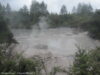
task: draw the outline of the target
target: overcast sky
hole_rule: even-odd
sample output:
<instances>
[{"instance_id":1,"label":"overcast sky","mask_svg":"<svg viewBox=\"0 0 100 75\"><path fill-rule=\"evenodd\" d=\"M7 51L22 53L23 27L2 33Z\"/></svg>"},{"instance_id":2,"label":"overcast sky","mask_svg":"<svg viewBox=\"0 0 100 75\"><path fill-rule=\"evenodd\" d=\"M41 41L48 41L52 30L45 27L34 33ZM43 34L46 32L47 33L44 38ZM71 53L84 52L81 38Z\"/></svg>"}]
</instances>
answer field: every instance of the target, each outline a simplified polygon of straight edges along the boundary
<instances>
[{"instance_id":1,"label":"overcast sky","mask_svg":"<svg viewBox=\"0 0 100 75\"><path fill-rule=\"evenodd\" d=\"M100 9L100 0L38 0L36 1L40 2L44 1L48 6L48 10L51 12L57 12L58 13L59 12L61 7L63 4L66 5L66 6L69 12L70 11L71 11L73 7L73 6L77 6L77 4L81 2L82 3L90 3L93 7L95 9ZM3 4L10 3L10 4L13 10L14 9L18 9L24 5L27 5L28 7L29 8L31 4L32 0L0 0L2 3Z\"/></svg>"}]
</instances>

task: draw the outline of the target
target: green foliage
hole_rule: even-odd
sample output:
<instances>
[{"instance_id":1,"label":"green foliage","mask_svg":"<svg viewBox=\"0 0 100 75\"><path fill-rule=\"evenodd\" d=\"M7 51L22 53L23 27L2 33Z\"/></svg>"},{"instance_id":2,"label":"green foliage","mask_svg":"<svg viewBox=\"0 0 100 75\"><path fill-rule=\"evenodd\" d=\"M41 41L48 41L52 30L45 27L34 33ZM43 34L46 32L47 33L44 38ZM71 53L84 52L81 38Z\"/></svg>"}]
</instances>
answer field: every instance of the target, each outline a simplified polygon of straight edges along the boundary
<instances>
[{"instance_id":1,"label":"green foliage","mask_svg":"<svg viewBox=\"0 0 100 75\"><path fill-rule=\"evenodd\" d=\"M30 28L30 16L29 11L27 7L27 6L24 5L22 8L21 7L19 11L12 11L10 17L9 21L10 19L10 25L9 26L13 28L27 28L25 29Z\"/></svg>"},{"instance_id":2,"label":"green foliage","mask_svg":"<svg viewBox=\"0 0 100 75\"><path fill-rule=\"evenodd\" d=\"M79 3L77 8L76 13L80 15L84 15L91 14L93 11L93 9L91 5L89 4Z\"/></svg>"},{"instance_id":3,"label":"green foliage","mask_svg":"<svg viewBox=\"0 0 100 75\"><path fill-rule=\"evenodd\" d=\"M55 27L53 28L60 27L73 27L77 28L84 29L84 30L89 29L88 24L87 24L90 20L91 22L91 17L93 14L92 6L89 4L85 4L79 3L78 7L77 8L75 7L74 6L72 14L68 14L65 6L62 6L61 10L61 14L60 15L56 14L50 14L49 17L49 21L50 19L49 23L50 27Z\"/></svg>"},{"instance_id":4,"label":"green foliage","mask_svg":"<svg viewBox=\"0 0 100 75\"><path fill-rule=\"evenodd\" d=\"M96 75L94 74L99 75L100 75L100 65L99 67L100 63L100 48L97 48L97 49L89 51L89 52L84 51L86 50L80 50L76 53L74 63L73 61L73 66L71 67L69 75Z\"/></svg>"},{"instance_id":5,"label":"green foliage","mask_svg":"<svg viewBox=\"0 0 100 75\"><path fill-rule=\"evenodd\" d=\"M51 28L64 27L70 27L71 26L70 23L72 19L72 16L69 14L60 15L56 14L52 14L48 16L49 20L48 24L49 24Z\"/></svg>"},{"instance_id":6,"label":"green foliage","mask_svg":"<svg viewBox=\"0 0 100 75\"><path fill-rule=\"evenodd\" d=\"M47 6L44 2L38 3L40 2L34 1L33 0L30 8L30 9L29 11L26 5L25 5L17 11L11 11L10 17L7 13L6 15L6 19L11 23L9 23L10 25L9 26L13 28L23 28L28 29L33 28L31 27L39 22L39 18L42 16L47 16L48 15ZM6 9L8 9L7 7ZM10 18L7 18L8 17Z\"/></svg>"},{"instance_id":7,"label":"green foliage","mask_svg":"<svg viewBox=\"0 0 100 75\"><path fill-rule=\"evenodd\" d=\"M34 24L38 23L39 19L39 17L44 16L46 16L48 14L47 7L47 6L44 2L40 3L36 1L33 1L30 8L30 15L31 23Z\"/></svg>"},{"instance_id":8,"label":"green foliage","mask_svg":"<svg viewBox=\"0 0 100 75\"><path fill-rule=\"evenodd\" d=\"M87 71L88 66L87 62L88 58L87 53L86 54L85 50L80 50L76 53L75 57L74 64L72 68L72 75L87 75L88 69Z\"/></svg>"},{"instance_id":9,"label":"green foliage","mask_svg":"<svg viewBox=\"0 0 100 75\"><path fill-rule=\"evenodd\" d=\"M0 66L0 73L3 72L14 72L16 68L15 69L16 63L14 60L8 59L10 60L4 59L0 61L2 61L2 64Z\"/></svg>"},{"instance_id":10,"label":"green foliage","mask_svg":"<svg viewBox=\"0 0 100 75\"><path fill-rule=\"evenodd\" d=\"M1 15L4 16L5 12L5 8L0 2L0 17Z\"/></svg>"},{"instance_id":11,"label":"green foliage","mask_svg":"<svg viewBox=\"0 0 100 75\"><path fill-rule=\"evenodd\" d=\"M91 19L92 20L88 22L89 29L88 29L90 33L90 36L96 39L100 39L100 10L97 10L94 14Z\"/></svg>"},{"instance_id":12,"label":"green foliage","mask_svg":"<svg viewBox=\"0 0 100 75\"><path fill-rule=\"evenodd\" d=\"M9 4L8 3L5 7L5 13L4 17L5 17L7 23L10 25L10 20L11 22L10 18L11 20L11 8Z\"/></svg>"},{"instance_id":13,"label":"green foliage","mask_svg":"<svg viewBox=\"0 0 100 75\"><path fill-rule=\"evenodd\" d=\"M100 48L98 48L95 50L90 51L89 58L89 65L90 67L89 66L90 75L95 75L93 74L98 75L100 75Z\"/></svg>"},{"instance_id":14,"label":"green foliage","mask_svg":"<svg viewBox=\"0 0 100 75\"><path fill-rule=\"evenodd\" d=\"M23 28L30 28L30 17L29 12L27 6L22 6L24 7L20 9L18 13L19 13L19 21L20 19L19 24L20 25L21 24Z\"/></svg>"},{"instance_id":15,"label":"green foliage","mask_svg":"<svg viewBox=\"0 0 100 75\"><path fill-rule=\"evenodd\" d=\"M64 5L61 7L60 14L63 15L67 14L67 9L65 5Z\"/></svg>"},{"instance_id":16,"label":"green foliage","mask_svg":"<svg viewBox=\"0 0 100 75\"><path fill-rule=\"evenodd\" d=\"M62 26L60 24L62 23L60 18L59 15L55 14L51 14L49 17L49 24L51 28L54 28Z\"/></svg>"},{"instance_id":17,"label":"green foliage","mask_svg":"<svg viewBox=\"0 0 100 75\"><path fill-rule=\"evenodd\" d=\"M27 73L25 72L32 73L32 75L40 75L41 69L40 63L37 62L40 62L32 59L28 59L22 58L21 59L19 62L19 66L18 64L16 72L23 73ZM30 75L29 73L28 75Z\"/></svg>"},{"instance_id":18,"label":"green foliage","mask_svg":"<svg viewBox=\"0 0 100 75\"><path fill-rule=\"evenodd\" d=\"M39 60L38 62L35 58L34 60L30 58L31 59L23 58L20 54L17 58L17 55L14 55L14 57L8 59L7 57L4 57L4 55L0 55L0 74L4 73L8 73L9 74L13 73L13 75L17 75L21 74L28 75L32 74L33 75L40 75L41 70L41 66L39 62ZM1 49L0 52L1 54Z\"/></svg>"},{"instance_id":19,"label":"green foliage","mask_svg":"<svg viewBox=\"0 0 100 75\"><path fill-rule=\"evenodd\" d=\"M67 72L66 70L61 68L62 67L54 67L50 73L50 75L55 75L60 72L64 73L68 73Z\"/></svg>"},{"instance_id":20,"label":"green foliage","mask_svg":"<svg viewBox=\"0 0 100 75\"><path fill-rule=\"evenodd\" d=\"M42 15L46 15L48 13L47 8L47 6L44 2L40 3L36 1L33 1L30 8L30 15L32 15L40 13Z\"/></svg>"},{"instance_id":21,"label":"green foliage","mask_svg":"<svg viewBox=\"0 0 100 75\"><path fill-rule=\"evenodd\" d=\"M4 17L3 15L0 15L0 44L3 43L7 43L12 44L10 43L16 42L13 38L13 36L8 27Z\"/></svg>"}]
</instances>

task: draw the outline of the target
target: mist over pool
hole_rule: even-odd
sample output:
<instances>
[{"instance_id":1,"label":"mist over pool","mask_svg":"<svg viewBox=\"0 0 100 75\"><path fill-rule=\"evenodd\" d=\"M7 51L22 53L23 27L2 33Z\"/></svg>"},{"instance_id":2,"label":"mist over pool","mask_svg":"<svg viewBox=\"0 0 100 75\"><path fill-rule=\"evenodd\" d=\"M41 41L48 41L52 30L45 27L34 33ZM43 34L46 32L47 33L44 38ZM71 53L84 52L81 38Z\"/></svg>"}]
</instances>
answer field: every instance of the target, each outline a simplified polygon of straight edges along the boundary
<instances>
[{"instance_id":1,"label":"mist over pool","mask_svg":"<svg viewBox=\"0 0 100 75\"><path fill-rule=\"evenodd\" d=\"M19 52L23 52L23 55L27 58L29 58L37 55L43 58L44 59L50 57L49 60L49 62L47 62L47 67L49 71L53 66L60 66L66 68L67 68L72 64L74 55L76 54L74 53L78 51L78 48L89 50L94 49L99 46L100 46L100 42L98 40L94 40L92 39L88 36L88 32L77 32L77 30L72 28L61 28L49 29L45 29L41 31L42 30L34 29L33 27L33 30L23 30L21 29L17 30L13 30L14 34L16 39L19 43L16 48L16 51Z\"/></svg>"}]
</instances>

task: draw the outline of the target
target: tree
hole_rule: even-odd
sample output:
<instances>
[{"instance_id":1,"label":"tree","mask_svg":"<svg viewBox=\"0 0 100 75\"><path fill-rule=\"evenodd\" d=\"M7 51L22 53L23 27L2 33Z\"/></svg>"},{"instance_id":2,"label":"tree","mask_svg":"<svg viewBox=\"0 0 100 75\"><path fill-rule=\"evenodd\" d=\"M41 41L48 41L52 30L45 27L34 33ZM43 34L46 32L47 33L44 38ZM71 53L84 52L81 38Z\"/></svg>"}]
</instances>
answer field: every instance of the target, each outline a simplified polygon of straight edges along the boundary
<instances>
[{"instance_id":1,"label":"tree","mask_svg":"<svg viewBox=\"0 0 100 75\"><path fill-rule=\"evenodd\" d=\"M17 42L13 39L13 35L10 31L7 25L7 21L5 19L4 14L3 16L4 8L0 3L0 44L5 43L7 43L9 47L10 44Z\"/></svg>"},{"instance_id":2,"label":"tree","mask_svg":"<svg viewBox=\"0 0 100 75\"><path fill-rule=\"evenodd\" d=\"M47 6L43 1L40 5L40 9L41 7L40 12L45 15L48 14L47 7Z\"/></svg>"},{"instance_id":3,"label":"tree","mask_svg":"<svg viewBox=\"0 0 100 75\"><path fill-rule=\"evenodd\" d=\"M89 56L89 67L90 65L89 70L90 73L88 74L93 75L100 75L100 48L97 48L97 49L90 51ZM91 64L91 62L92 62L92 63Z\"/></svg>"},{"instance_id":4,"label":"tree","mask_svg":"<svg viewBox=\"0 0 100 75\"><path fill-rule=\"evenodd\" d=\"M12 15L11 11L12 13L10 5L8 3L5 8L5 16L6 20L9 25L11 24L11 16L12 18L11 13Z\"/></svg>"},{"instance_id":5,"label":"tree","mask_svg":"<svg viewBox=\"0 0 100 75\"><path fill-rule=\"evenodd\" d=\"M79 14L84 15L89 14L93 12L93 9L91 5L89 4L85 4L79 3L77 9L77 14Z\"/></svg>"},{"instance_id":6,"label":"tree","mask_svg":"<svg viewBox=\"0 0 100 75\"><path fill-rule=\"evenodd\" d=\"M21 24L23 28L30 28L29 23L30 25L30 18L28 9L26 5L24 5L23 8L20 9L18 13L19 17L20 23Z\"/></svg>"},{"instance_id":7,"label":"tree","mask_svg":"<svg viewBox=\"0 0 100 75\"><path fill-rule=\"evenodd\" d=\"M11 14L11 18L10 21L11 19L10 25L11 23L11 27L16 28L30 28L31 27L30 24L30 16L29 11L26 5L23 6L23 7L18 10L20 11L14 11L10 12L13 14Z\"/></svg>"},{"instance_id":8,"label":"tree","mask_svg":"<svg viewBox=\"0 0 100 75\"><path fill-rule=\"evenodd\" d=\"M26 5L25 5L20 9L19 13L20 12L24 13L29 14L29 13L28 9Z\"/></svg>"},{"instance_id":9,"label":"tree","mask_svg":"<svg viewBox=\"0 0 100 75\"><path fill-rule=\"evenodd\" d=\"M11 14L11 8L9 4L8 3L5 9L5 11L7 15Z\"/></svg>"},{"instance_id":10,"label":"tree","mask_svg":"<svg viewBox=\"0 0 100 75\"><path fill-rule=\"evenodd\" d=\"M69 75L100 75L100 48L96 48L96 49L88 51L89 52L86 52L87 50L82 51L84 50L80 50L76 53L74 63L73 61L73 66L71 68L69 72Z\"/></svg>"},{"instance_id":11,"label":"tree","mask_svg":"<svg viewBox=\"0 0 100 75\"><path fill-rule=\"evenodd\" d=\"M5 8L0 2L0 15L4 16L5 14Z\"/></svg>"},{"instance_id":12,"label":"tree","mask_svg":"<svg viewBox=\"0 0 100 75\"><path fill-rule=\"evenodd\" d=\"M72 10L72 13L75 14L76 12L76 7L74 6Z\"/></svg>"},{"instance_id":13,"label":"tree","mask_svg":"<svg viewBox=\"0 0 100 75\"><path fill-rule=\"evenodd\" d=\"M50 15L49 16L49 22L47 23L49 23L51 28L61 27L62 26L62 22L61 17L57 14L52 14Z\"/></svg>"},{"instance_id":14,"label":"tree","mask_svg":"<svg viewBox=\"0 0 100 75\"><path fill-rule=\"evenodd\" d=\"M32 1L32 3L30 9L30 16L32 24L34 24L38 23L39 19L39 17L44 16L46 16L48 14L47 7L47 6L44 2L40 3L36 1Z\"/></svg>"},{"instance_id":15,"label":"tree","mask_svg":"<svg viewBox=\"0 0 100 75\"><path fill-rule=\"evenodd\" d=\"M40 12L40 7L38 2L36 1L32 1L32 3L30 9L30 15L31 23L32 25L36 24L39 20L40 13L39 10Z\"/></svg>"},{"instance_id":16,"label":"tree","mask_svg":"<svg viewBox=\"0 0 100 75\"><path fill-rule=\"evenodd\" d=\"M32 1L31 7L30 10L30 14L37 14L35 13L47 14L48 13L47 8L47 6L44 2L40 3L36 2L38 1Z\"/></svg>"},{"instance_id":17,"label":"tree","mask_svg":"<svg viewBox=\"0 0 100 75\"><path fill-rule=\"evenodd\" d=\"M30 9L30 13L31 15L39 12L40 8L39 3L36 1L32 1L32 3Z\"/></svg>"},{"instance_id":18,"label":"tree","mask_svg":"<svg viewBox=\"0 0 100 75\"><path fill-rule=\"evenodd\" d=\"M63 15L67 14L67 10L65 5L62 6L60 11L61 15Z\"/></svg>"},{"instance_id":19,"label":"tree","mask_svg":"<svg viewBox=\"0 0 100 75\"><path fill-rule=\"evenodd\" d=\"M97 10L92 17L88 24L89 24L88 27L89 25L88 29L89 27L88 31L89 29L89 33L91 37L96 39L100 39L100 10Z\"/></svg>"},{"instance_id":20,"label":"tree","mask_svg":"<svg viewBox=\"0 0 100 75\"><path fill-rule=\"evenodd\" d=\"M88 67L88 63L87 65L88 60L88 56L85 50L80 50L76 53L75 58L75 59L73 63L73 67L72 67L70 75L88 75L88 69L87 71Z\"/></svg>"}]
</instances>

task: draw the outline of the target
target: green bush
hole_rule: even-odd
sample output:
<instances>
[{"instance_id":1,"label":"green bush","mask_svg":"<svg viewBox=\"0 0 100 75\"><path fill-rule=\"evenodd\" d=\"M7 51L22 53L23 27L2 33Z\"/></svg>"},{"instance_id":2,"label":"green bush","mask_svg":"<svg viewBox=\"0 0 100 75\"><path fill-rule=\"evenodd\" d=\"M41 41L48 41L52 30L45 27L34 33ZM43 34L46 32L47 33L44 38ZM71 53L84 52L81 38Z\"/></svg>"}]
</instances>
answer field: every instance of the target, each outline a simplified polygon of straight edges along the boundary
<instances>
[{"instance_id":1,"label":"green bush","mask_svg":"<svg viewBox=\"0 0 100 75\"><path fill-rule=\"evenodd\" d=\"M11 74L12 73L15 75L23 74L28 75L32 74L33 75L40 75L41 70L41 66L39 62L39 61L34 60L30 59L25 59L27 58L20 57L19 61L18 59L13 59L15 58L10 59L4 58L5 59L0 59L0 74L5 73ZM0 57L3 58L3 57L4 56ZM16 56L15 55L15 57L16 57Z\"/></svg>"},{"instance_id":2,"label":"green bush","mask_svg":"<svg viewBox=\"0 0 100 75\"><path fill-rule=\"evenodd\" d=\"M100 75L100 48L97 48L97 49L89 51L90 52L86 52L86 50L80 50L76 53L74 63L73 61L73 66L71 68L69 72L69 75Z\"/></svg>"}]
</instances>

